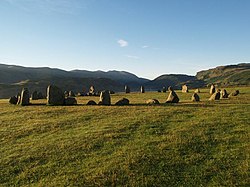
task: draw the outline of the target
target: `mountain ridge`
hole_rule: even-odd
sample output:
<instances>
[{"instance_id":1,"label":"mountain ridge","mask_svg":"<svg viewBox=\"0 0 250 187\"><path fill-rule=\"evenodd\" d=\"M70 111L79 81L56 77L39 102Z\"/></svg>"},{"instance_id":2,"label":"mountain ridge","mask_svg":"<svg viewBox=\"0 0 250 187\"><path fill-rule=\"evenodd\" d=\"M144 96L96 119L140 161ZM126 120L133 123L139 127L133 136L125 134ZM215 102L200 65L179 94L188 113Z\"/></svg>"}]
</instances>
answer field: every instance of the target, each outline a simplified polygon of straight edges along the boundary
<instances>
[{"instance_id":1,"label":"mountain ridge","mask_svg":"<svg viewBox=\"0 0 250 187\"><path fill-rule=\"evenodd\" d=\"M151 91L161 90L164 87L172 86L176 89L180 89L183 84L187 84L191 88L203 87L209 84L213 83L219 86L248 85L250 85L250 63L243 63L235 65L220 66L213 68L197 72L196 76L181 74L164 74L159 76L152 80L139 77L132 73L125 71L110 70L105 72L100 70L96 71L80 70L74 70L68 71L56 68L42 67L26 67L15 65L0 64L0 98L7 98L15 94L20 91L22 87L28 87L32 93L33 90L42 91L45 95L46 87L50 84L56 84L64 90L72 90L76 92L87 92L91 85L95 86L97 90L109 89L118 92L124 91L124 86L129 85L132 91L139 91L141 85L145 86L146 90Z\"/></svg>"}]
</instances>

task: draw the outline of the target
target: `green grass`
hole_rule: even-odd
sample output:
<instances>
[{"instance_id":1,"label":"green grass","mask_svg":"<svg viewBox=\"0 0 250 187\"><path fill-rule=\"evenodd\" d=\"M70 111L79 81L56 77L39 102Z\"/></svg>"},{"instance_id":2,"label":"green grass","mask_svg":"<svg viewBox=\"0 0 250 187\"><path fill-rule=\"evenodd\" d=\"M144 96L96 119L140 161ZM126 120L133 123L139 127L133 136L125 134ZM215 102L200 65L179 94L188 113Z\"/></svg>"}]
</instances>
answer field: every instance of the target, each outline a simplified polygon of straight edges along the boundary
<instances>
[{"instance_id":1,"label":"green grass","mask_svg":"<svg viewBox=\"0 0 250 187\"><path fill-rule=\"evenodd\" d=\"M25 107L9 105L7 100L0 100L0 186L249 186L250 182L249 170L250 136L249 122L250 100L250 87L239 87L240 95L234 98L222 100L215 102L209 102L208 89L203 89L200 94L201 102L197 103L190 102L192 93L183 93L177 92L180 98L180 104L164 104L167 94L149 92L144 94L138 93L112 95L112 104L123 97L130 99L131 106L86 106L87 100L92 99L98 101L98 97L85 97L77 98L79 106L50 106L38 105L46 100L33 101L34 105ZM163 104L156 106L145 106L145 100L155 98Z\"/></svg>"}]
</instances>

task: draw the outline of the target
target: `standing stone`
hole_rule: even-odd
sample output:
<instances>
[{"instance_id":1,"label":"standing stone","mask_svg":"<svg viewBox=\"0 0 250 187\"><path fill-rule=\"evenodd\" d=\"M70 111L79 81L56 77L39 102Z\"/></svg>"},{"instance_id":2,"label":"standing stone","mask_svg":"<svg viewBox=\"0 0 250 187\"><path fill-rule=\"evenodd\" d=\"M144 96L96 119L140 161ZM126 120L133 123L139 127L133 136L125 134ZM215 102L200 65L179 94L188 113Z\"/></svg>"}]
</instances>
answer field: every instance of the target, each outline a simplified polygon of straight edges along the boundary
<instances>
[{"instance_id":1,"label":"standing stone","mask_svg":"<svg viewBox=\"0 0 250 187\"><path fill-rule=\"evenodd\" d=\"M198 93L200 93L200 89L198 88L193 92Z\"/></svg>"},{"instance_id":2,"label":"standing stone","mask_svg":"<svg viewBox=\"0 0 250 187\"><path fill-rule=\"evenodd\" d=\"M182 92L184 93L188 93L189 92L188 89L187 85L182 85Z\"/></svg>"},{"instance_id":3,"label":"standing stone","mask_svg":"<svg viewBox=\"0 0 250 187\"><path fill-rule=\"evenodd\" d=\"M125 93L130 93L130 89L129 86L125 85Z\"/></svg>"},{"instance_id":4,"label":"standing stone","mask_svg":"<svg viewBox=\"0 0 250 187\"><path fill-rule=\"evenodd\" d=\"M210 88L210 95L214 94L216 92L215 88L216 87L212 84Z\"/></svg>"},{"instance_id":5,"label":"standing stone","mask_svg":"<svg viewBox=\"0 0 250 187\"><path fill-rule=\"evenodd\" d=\"M124 98L120 100L115 103L115 105L121 106L128 105L129 105L129 100L126 98Z\"/></svg>"},{"instance_id":6,"label":"standing stone","mask_svg":"<svg viewBox=\"0 0 250 187\"><path fill-rule=\"evenodd\" d=\"M16 104L19 104L23 106L29 105L30 103L30 97L29 92L27 88L23 88L21 94L21 95L18 99L18 103Z\"/></svg>"},{"instance_id":7,"label":"standing stone","mask_svg":"<svg viewBox=\"0 0 250 187\"><path fill-rule=\"evenodd\" d=\"M67 97L66 99L65 97L64 104L67 105L77 105L77 100L73 97Z\"/></svg>"},{"instance_id":8,"label":"standing stone","mask_svg":"<svg viewBox=\"0 0 250 187\"><path fill-rule=\"evenodd\" d=\"M212 95L209 99L210 101L219 100L220 98L220 91L219 90L213 94Z\"/></svg>"},{"instance_id":9,"label":"standing stone","mask_svg":"<svg viewBox=\"0 0 250 187\"><path fill-rule=\"evenodd\" d=\"M141 89L141 93L145 93L145 87L143 86L141 86L140 91Z\"/></svg>"},{"instance_id":10,"label":"standing stone","mask_svg":"<svg viewBox=\"0 0 250 187\"><path fill-rule=\"evenodd\" d=\"M9 98L9 103L12 104L16 105L18 101L18 100L17 96L13 96Z\"/></svg>"},{"instance_id":11,"label":"standing stone","mask_svg":"<svg viewBox=\"0 0 250 187\"><path fill-rule=\"evenodd\" d=\"M165 93L166 93L167 90L166 87L163 87L162 92Z\"/></svg>"},{"instance_id":12,"label":"standing stone","mask_svg":"<svg viewBox=\"0 0 250 187\"><path fill-rule=\"evenodd\" d=\"M179 99L177 95L171 86L167 89L170 91L170 92L167 99L166 103L178 103L179 101Z\"/></svg>"},{"instance_id":13,"label":"standing stone","mask_svg":"<svg viewBox=\"0 0 250 187\"><path fill-rule=\"evenodd\" d=\"M221 99L224 98L228 98L228 94L229 95L225 89L224 89L220 91L220 95Z\"/></svg>"},{"instance_id":14,"label":"standing stone","mask_svg":"<svg viewBox=\"0 0 250 187\"><path fill-rule=\"evenodd\" d=\"M73 91L69 91L69 97L75 97L75 93Z\"/></svg>"},{"instance_id":15,"label":"standing stone","mask_svg":"<svg viewBox=\"0 0 250 187\"><path fill-rule=\"evenodd\" d=\"M196 102L200 101L200 98L198 94L196 93L195 92L192 96L191 100L194 102Z\"/></svg>"},{"instance_id":16,"label":"standing stone","mask_svg":"<svg viewBox=\"0 0 250 187\"><path fill-rule=\"evenodd\" d=\"M99 104L102 105L111 105L111 99L110 94L108 90L104 90L106 91L102 91L100 95L100 97Z\"/></svg>"},{"instance_id":17,"label":"standing stone","mask_svg":"<svg viewBox=\"0 0 250 187\"><path fill-rule=\"evenodd\" d=\"M235 96L239 95L239 90L237 90L233 91L232 93L230 93L229 97Z\"/></svg>"},{"instance_id":18,"label":"standing stone","mask_svg":"<svg viewBox=\"0 0 250 187\"><path fill-rule=\"evenodd\" d=\"M56 86L52 85L49 85L47 89L47 104L50 105L63 105L64 103L65 98L64 94L61 89Z\"/></svg>"},{"instance_id":19,"label":"standing stone","mask_svg":"<svg viewBox=\"0 0 250 187\"><path fill-rule=\"evenodd\" d=\"M156 99L150 99L146 101L146 104L151 105L155 105L160 104L158 100Z\"/></svg>"},{"instance_id":20,"label":"standing stone","mask_svg":"<svg viewBox=\"0 0 250 187\"><path fill-rule=\"evenodd\" d=\"M95 87L94 86L90 86L89 92L88 95L90 96L94 96L95 94Z\"/></svg>"},{"instance_id":21,"label":"standing stone","mask_svg":"<svg viewBox=\"0 0 250 187\"><path fill-rule=\"evenodd\" d=\"M69 91L65 91L64 94L65 97L69 97Z\"/></svg>"},{"instance_id":22,"label":"standing stone","mask_svg":"<svg viewBox=\"0 0 250 187\"><path fill-rule=\"evenodd\" d=\"M31 99L34 100L38 100L38 95L37 91L34 91L31 95Z\"/></svg>"}]
</instances>

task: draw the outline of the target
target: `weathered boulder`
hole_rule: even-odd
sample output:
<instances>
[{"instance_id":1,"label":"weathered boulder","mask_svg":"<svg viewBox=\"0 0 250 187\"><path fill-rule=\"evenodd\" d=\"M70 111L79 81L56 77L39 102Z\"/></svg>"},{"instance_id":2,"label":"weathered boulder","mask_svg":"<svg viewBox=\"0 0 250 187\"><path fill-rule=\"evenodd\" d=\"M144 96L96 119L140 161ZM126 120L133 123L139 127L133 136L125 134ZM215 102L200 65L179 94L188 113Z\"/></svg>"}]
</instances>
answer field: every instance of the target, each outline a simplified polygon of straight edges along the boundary
<instances>
[{"instance_id":1,"label":"weathered boulder","mask_svg":"<svg viewBox=\"0 0 250 187\"><path fill-rule=\"evenodd\" d=\"M27 88L23 88L21 94L18 98L18 103L17 104L24 106L31 104L30 103L30 97L29 92Z\"/></svg>"},{"instance_id":2,"label":"weathered boulder","mask_svg":"<svg viewBox=\"0 0 250 187\"><path fill-rule=\"evenodd\" d=\"M31 97L32 100L38 100L39 98L38 99L38 95L37 91L33 91L35 92L32 92Z\"/></svg>"},{"instance_id":3,"label":"weathered boulder","mask_svg":"<svg viewBox=\"0 0 250 187\"><path fill-rule=\"evenodd\" d=\"M209 91L210 95L211 95L215 93L216 91L215 86L212 84L210 88L210 93Z\"/></svg>"},{"instance_id":4,"label":"weathered boulder","mask_svg":"<svg viewBox=\"0 0 250 187\"><path fill-rule=\"evenodd\" d=\"M229 95L225 89L222 89L220 92L220 96L221 100L223 98L228 98L228 94Z\"/></svg>"},{"instance_id":5,"label":"weathered boulder","mask_svg":"<svg viewBox=\"0 0 250 187\"><path fill-rule=\"evenodd\" d=\"M214 95L213 93L209 99L210 101L219 100L220 98L220 91L215 92Z\"/></svg>"},{"instance_id":6,"label":"weathered boulder","mask_svg":"<svg viewBox=\"0 0 250 187\"><path fill-rule=\"evenodd\" d=\"M146 101L146 104L152 105L156 105L161 103L156 99L150 99Z\"/></svg>"},{"instance_id":7,"label":"weathered boulder","mask_svg":"<svg viewBox=\"0 0 250 187\"><path fill-rule=\"evenodd\" d=\"M114 104L120 106L129 105L129 100L127 98L123 98L121 99Z\"/></svg>"},{"instance_id":8,"label":"weathered boulder","mask_svg":"<svg viewBox=\"0 0 250 187\"><path fill-rule=\"evenodd\" d=\"M17 96L13 96L9 98L9 103L12 104L16 105L18 101L18 100Z\"/></svg>"},{"instance_id":9,"label":"weathered boulder","mask_svg":"<svg viewBox=\"0 0 250 187\"><path fill-rule=\"evenodd\" d=\"M192 96L191 100L194 102L196 102L200 101L200 98L198 94L196 93L195 92Z\"/></svg>"},{"instance_id":10,"label":"weathered boulder","mask_svg":"<svg viewBox=\"0 0 250 187\"><path fill-rule=\"evenodd\" d=\"M108 90L104 90L106 91L102 91L100 95L100 100L99 101L100 105L111 105L111 99L110 94Z\"/></svg>"},{"instance_id":11,"label":"weathered boulder","mask_svg":"<svg viewBox=\"0 0 250 187\"><path fill-rule=\"evenodd\" d=\"M73 91L69 91L69 97L75 97L75 93Z\"/></svg>"},{"instance_id":12,"label":"weathered boulder","mask_svg":"<svg viewBox=\"0 0 250 187\"><path fill-rule=\"evenodd\" d=\"M232 93L230 93L229 97L240 95L238 94L240 93L239 90L237 90L233 91Z\"/></svg>"},{"instance_id":13,"label":"weathered boulder","mask_svg":"<svg viewBox=\"0 0 250 187\"><path fill-rule=\"evenodd\" d=\"M95 101L91 100L87 102L87 105L97 105L97 103Z\"/></svg>"},{"instance_id":14,"label":"weathered boulder","mask_svg":"<svg viewBox=\"0 0 250 187\"><path fill-rule=\"evenodd\" d=\"M200 89L198 88L193 92L196 93L200 93Z\"/></svg>"},{"instance_id":15,"label":"weathered boulder","mask_svg":"<svg viewBox=\"0 0 250 187\"><path fill-rule=\"evenodd\" d=\"M143 86L141 86L140 91L141 89L141 93L145 93L145 87Z\"/></svg>"},{"instance_id":16,"label":"weathered boulder","mask_svg":"<svg viewBox=\"0 0 250 187\"><path fill-rule=\"evenodd\" d=\"M61 89L56 86L52 85L49 85L47 89L47 104L50 105L64 105L64 102L65 98L64 94Z\"/></svg>"},{"instance_id":17,"label":"weathered boulder","mask_svg":"<svg viewBox=\"0 0 250 187\"><path fill-rule=\"evenodd\" d=\"M67 97L66 99L65 97L64 104L67 105L77 105L77 100L73 97Z\"/></svg>"},{"instance_id":18,"label":"weathered boulder","mask_svg":"<svg viewBox=\"0 0 250 187\"><path fill-rule=\"evenodd\" d=\"M177 95L171 86L167 89L170 91L170 92L167 99L166 103L178 103L179 101L179 99Z\"/></svg>"},{"instance_id":19,"label":"weathered boulder","mask_svg":"<svg viewBox=\"0 0 250 187\"><path fill-rule=\"evenodd\" d=\"M163 87L162 90L163 93L166 93L167 90L166 87Z\"/></svg>"},{"instance_id":20,"label":"weathered boulder","mask_svg":"<svg viewBox=\"0 0 250 187\"><path fill-rule=\"evenodd\" d=\"M125 93L130 93L130 89L129 86L125 85Z\"/></svg>"},{"instance_id":21,"label":"weathered boulder","mask_svg":"<svg viewBox=\"0 0 250 187\"><path fill-rule=\"evenodd\" d=\"M187 85L182 85L182 92L184 93L188 93L189 92L188 89Z\"/></svg>"}]
</instances>

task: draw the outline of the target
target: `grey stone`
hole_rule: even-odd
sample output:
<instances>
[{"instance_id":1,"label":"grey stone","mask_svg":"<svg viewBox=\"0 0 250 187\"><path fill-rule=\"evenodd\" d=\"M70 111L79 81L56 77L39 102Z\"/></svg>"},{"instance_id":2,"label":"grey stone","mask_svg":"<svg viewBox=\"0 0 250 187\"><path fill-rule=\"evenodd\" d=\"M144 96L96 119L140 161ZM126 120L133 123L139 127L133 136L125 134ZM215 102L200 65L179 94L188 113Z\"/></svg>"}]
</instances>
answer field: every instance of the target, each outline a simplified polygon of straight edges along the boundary
<instances>
[{"instance_id":1,"label":"grey stone","mask_svg":"<svg viewBox=\"0 0 250 187\"><path fill-rule=\"evenodd\" d=\"M31 104L30 103L30 97L29 92L27 88L23 88L20 96L18 99L18 103L17 104L24 106Z\"/></svg>"},{"instance_id":2,"label":"grey stone","mask_svg":"<svg viewBox=\"0 0 250 187\"><path fill-rule=\"evenodd\" d=\"M75 97L75 93L73 91L69 91L69 97Z\"/></svg>"},{"instance_id":3,"label":"grey stone","mask_svg":"<svg viewBox=\"0 0 250 187\"><path fill-rule=\"evenodd\" d=\"M166 103L178 103L179 101L179 99L177 95L173 89L174 88L170 87L168 89L170 92L167 99Z\"/></svg>"},{"instance_id":4,"label":"grey stone","mask_svg":"<svg viewBox=\"0 0 250 187\"><path fill-rule=\"evenodd\" d=\"M150 99L146 101L146 104L153 105L155 105L160 104L158 100L156 99Z\"/></svg>"},{"instance_id":5,"label":"grey stone","mask_svg":"<svg viewBox=\"0 0 250 187\"><path fill-rule=\"evenodd\" d=\"M145 93L145 87L143 86L141 86L140 91L141 89L141 93Z\"/></svg>"},{"instance_id":6,"label":"grey stone","mask_svg":"<svg viewBox=\"0 0 250 187\"><path fill-rule=\"evenodd\" d=\"M32 100L38 100L39 98L38 99L38 95L37 91L33 91L35 92L32 92L31 97Z\"/></svg>"},{"instance_id":7,"label":"grey stone","mask_svg":"<svg viewBox=\"0 0 250 187\"><path fill-rule=\"evenodd\" d=\"M77 100L73 97L67 97L66 99L65 97L64 104L67 105L77 105Z\"/></svg>"},{"instance_id":8,"label":"grey stone","mask_svg":"<svg viewBox=\"0 0 250 187\"><path fill-rule=\"evenodd\" d=\"M106 91L102 91L100 95L100 101L99 99L100 103L99 101L100 105L111 105L111 99L110 94L108 90L104 90Z\"/></svg>"},{"instance_id":9,"label":"grey stone","mask_svg":"<svg viewBox=\"0 0 250 187\"><path fill-rule=\"evenodd\" d=\"M233 91L232 93L230 93L229 97L240 95L238 94L240 93L239 90L237 90Z\"/></svg>"},{"instance_id":10,"label":"grey stone","mask_svg":"<svg viewBox=\"0 0 250 187\"><path fill-rule=\"evenodd\" d=\"M215 86L212 84L210 88L210 93L209 91L210 95L211 95L215 93L216 91Z\"/></svg>"},{"instance_id":11,"label":"grey stone","mask_svg":"<svg viewBox=\"0 0 250 187\"><path fill-rule=\"evenodd\" d=\"M214 93L214 95L213 93L209 99L210 101L219 100L220 98L220 92L218 91Z\"/></svg>"},{"instance_id":12,"label":"grey stone","mask_svg":"<svg viewBox=\"0 0 250 187\"><path fill-rule=\"evenodd\" d=\"M167 90L166 87L163 87L162 92L165 93L166 93Z\"/></svg>"},{"instance_id":13,"label":"grey stone","mask_svg":"<svg viewBox=\"0 0 250 187\"><path fill-rule=\"evenodd\" d=\"M64 102L65 98L64 94L61 89L56 86L52 85L49 85L47 89L47 104L50 105L64 105Z\"/></svg>"},{"instance_id":14,"label":"grey stone","mask_svg":"<svg viewBox=\"0 0 250 187\"><path fill-rule=\"evenodd\" d=\"M222 89L220 92L220 97L221 99L226 98L228 98L228 94L229 95L225 89Z\"/></svg>"},{"instance_id":15,"label":"grey stone","mask_svg":"<svg viewBox=\"0 0 250 187\"><path fill-rule=\"evenodd\" d=\"M16 105L18 101L18 100L17 96L13 96L9 98L9 103L12 104Z\"/></svg>"},{"instance_id":16,"label":"grey stone","mask_svg":"<svg viewBox=\"0 0 250 187\"><path fill-rule=\"evenodd\" d=\"M129 86L126 85L125 88L125 93L130 93L130 89Z\"/></svg>"},{"instance_id":17,"label":"grey stone","mask_svg":"<svg viewBox=\"0 0 250 187\"><path fill-rule=\"evenodd\" d=\"M91 100L87 102L87 105L97 105L97 103L95 101Z\"/></svg>"},{"instance_id":18,"label":"grey stone","mask_svg":"<svg viewBox=\"0 0 250 187\"><path fill-rule=\"evenodd\" d=\"M126 105L129 105L129 100L127 98L123 98L121 99L114 104L120 106Z\"/></svg>"},{"instance_id":19,"label":"grey stone","mask_svg":"<svg viewBox=\"0 0 250 187\"><path fill-rule=\"evenodd\" d=\"M189 92L188 89L187 85L182 85L182 92L184 93L188 93Z\"/></svg>"},{"instance_id":20,"label":"grey stone","mask_svg":"<svg viewBox=\"0 0 250 187\"><path fill-rule=\"evenodd\" d=\"M196 93L195 92L192 96L191 100L194 102L196 102L200 101L200 98L198 94Z\"/></svg>"}]
</instances>

